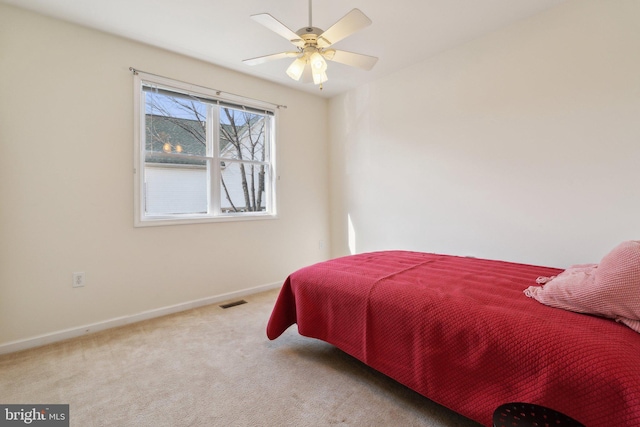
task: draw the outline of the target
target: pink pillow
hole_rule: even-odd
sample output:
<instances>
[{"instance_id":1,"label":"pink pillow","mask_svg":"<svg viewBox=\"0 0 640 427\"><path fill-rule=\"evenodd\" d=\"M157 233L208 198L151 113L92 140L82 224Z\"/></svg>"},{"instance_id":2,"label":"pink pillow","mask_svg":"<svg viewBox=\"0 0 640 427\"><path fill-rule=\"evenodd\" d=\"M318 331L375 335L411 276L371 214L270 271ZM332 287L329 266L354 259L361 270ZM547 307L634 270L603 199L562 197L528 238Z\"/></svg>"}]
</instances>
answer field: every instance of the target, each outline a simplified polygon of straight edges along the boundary
<instances>
[{"instance_id":1,"label":"pink pillow","mask_svg":"<svg viewBox=\"0 0 640 427\"><path fill-rule=\"evenodd\" d=\"M593 264L572 266L557 276L549 278L538 278L537 283L544 283L543 286L531 286L524 291L526 295L535 299L543 304L576 312L592 314L614 319L630 327L640 333L640 241L627 241L622 243L615 248L601 260L600 264Z\"/></svg>"}]
</instances>

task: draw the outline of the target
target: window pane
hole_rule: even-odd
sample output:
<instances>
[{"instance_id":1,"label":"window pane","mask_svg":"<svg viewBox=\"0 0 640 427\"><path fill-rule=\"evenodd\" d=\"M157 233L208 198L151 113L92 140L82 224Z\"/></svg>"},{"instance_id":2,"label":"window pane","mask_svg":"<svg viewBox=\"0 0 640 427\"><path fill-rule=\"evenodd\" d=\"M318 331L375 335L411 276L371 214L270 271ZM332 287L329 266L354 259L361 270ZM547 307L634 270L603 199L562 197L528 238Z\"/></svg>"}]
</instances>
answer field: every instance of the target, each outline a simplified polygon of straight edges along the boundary
<instances>
[{"instance_id":1,"label":"window pane","mask_svg":"<svg viewBox=\"0 0 640 427\"><path fill-rule=\"evenodd\" d=\"M208 195L206 161L201 157L206 155L206 130L207 106L200 101L181 96L172 96L165 93L145 91L145 125L146 129L145 148L145 211L147 215L162 215L208 213Z\"/></svg>"},{"instance_id":2,"label":"window pane","mask_svg":"<svg viewBox=\"0 0 640 427\"><path fill-rule=\"evenodd\" d=\"M266 211L266 199L265 182L268 182L268 170L265 165L261 165L232 162L225 162L221 164L221 209L223 213Z\"/></svg>"},{"instance_id":3,"label":"window pane","mask_svg":"<svg viewBox=\"0 0 640 427\"><path fill-rule=\"evenodd\" d=\"M145 214L150 215L193 214L208 212L208 184L206 167L159 165L154 165L146 163L145 168Z\"/></svg>"},{"instance_id":4,"label":"window pane","mask_svg":"<svg viewBox=\"0 0 640 427\"><path fill-rule=\"evenodd\" d=\"M225 107L220 109L220 157L230 159L260 161L268 161L267 157L268 155L265 145L266 132L267 128L267 121L271 120L270 116Z\"/></svg>"},{"instance_id":5,"label":"window pane","mask_svg":"<svg viewBox=\"0 0 640 427\"><path fill-rule=\"evenodd\" d=\"M151 91L145 91L145 118L146 136L145 141L146 161L151 161L161 163L168 161L166 157L158 156L157 153L170 153L174 154L204 156L206 155L206 131L207 105L199 101L185 97L172 96L162 93L158 93Z\"/></svg>"}]
</instances>

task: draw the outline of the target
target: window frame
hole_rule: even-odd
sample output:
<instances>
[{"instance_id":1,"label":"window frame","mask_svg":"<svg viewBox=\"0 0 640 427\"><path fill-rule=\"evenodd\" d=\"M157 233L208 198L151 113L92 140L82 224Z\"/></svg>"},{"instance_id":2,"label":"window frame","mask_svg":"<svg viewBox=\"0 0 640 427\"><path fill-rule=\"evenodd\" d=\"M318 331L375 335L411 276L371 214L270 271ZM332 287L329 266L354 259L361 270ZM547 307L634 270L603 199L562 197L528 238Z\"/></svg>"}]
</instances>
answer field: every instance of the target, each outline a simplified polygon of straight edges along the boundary
<instances>
[{"instance_id":1,"label":"window frame","mask_svg":"<svg viewBox=\"0 0 640 427\"><path fill-rule=\"evenodd\" d=\"M228 94L212 89L155 75L138 71L134 75L134 165L133 169L134 183L134 227L218 222L277 219L276 186L277 179L276 170L276 131L279 111L271 104L235 95ZM151 85L179 94L195 97L212 104L218 104L217 108L212 108L213 116L207 115L207 133L211 132L211 145L207 144L206 167L208 182L208 213L200 213L147 215L145 211L145 171L146 113L145 98L143 87ZM267 152L267 160L263 162L248 160L236 162L246 164L254 163L265 164L267 168L268 181L265 185L265 210L253 212L222 212L220 181L222 161L230 161L222 156L219 145L219 137L213 137L213 128L219 124L220 108L225 107L263 111L272 117L265 132L269 141L265 148Z\"/></svg>"}]
</instances>

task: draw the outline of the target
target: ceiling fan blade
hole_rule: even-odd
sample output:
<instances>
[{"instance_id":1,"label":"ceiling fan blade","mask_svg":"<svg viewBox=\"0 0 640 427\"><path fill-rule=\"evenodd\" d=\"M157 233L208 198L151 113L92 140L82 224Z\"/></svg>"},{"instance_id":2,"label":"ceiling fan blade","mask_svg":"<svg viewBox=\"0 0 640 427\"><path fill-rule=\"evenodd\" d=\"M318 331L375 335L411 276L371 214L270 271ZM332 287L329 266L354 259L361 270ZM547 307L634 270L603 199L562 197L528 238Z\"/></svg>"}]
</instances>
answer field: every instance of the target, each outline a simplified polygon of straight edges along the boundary
<instances>
[{"instance_id":1,"label":"ceiling fan blade","mask_svg":"<svg viewBox=\"0 0 640 427\"><path fill-rule=\"evenodd\" d=\"M250 66L262 64L269 61L286 58L290 57L294 57L298 56L301 52L283 52L279 53L263 56L242 60L242 62Z\"/></svg>"},{"instance_id":2,"label":"ceiling fan blade","mask_svg":"<svg viewBox=\"0 0 640 427\"><path fill-rule=\"evenodd\" d=\"M363 69L368 70L372 69L378 59L377 57L349 52L348 51L334 50L327 50L323 56L328 60Z\"/></svg>"},{"instance_id":3,"label":"ceiling fan blade","mask_svg":"<svg viewBox=\"0 0 640 427\"><path fill-rule=\"evenodd\" d=\"M261 14L251 15L252 19L278 34L288 40L295 45L299 47L304 47L304 40L301 39L299 35L298 35L275 18L271 15L267 13L263 13Z\"/></svg>"},{"instance_id":4,"label":"ceiling fan blade","mask_svg":"<svg viewBox=\"0 0 640 427\"><path fill-rule=\"evenodd\" d=\"M318 46L322 48L327 47L370 25L373 22L362 12L357 8L352 10L339 20L327 30L320 35L317 42Z\"/></svg>"}]
</instances>

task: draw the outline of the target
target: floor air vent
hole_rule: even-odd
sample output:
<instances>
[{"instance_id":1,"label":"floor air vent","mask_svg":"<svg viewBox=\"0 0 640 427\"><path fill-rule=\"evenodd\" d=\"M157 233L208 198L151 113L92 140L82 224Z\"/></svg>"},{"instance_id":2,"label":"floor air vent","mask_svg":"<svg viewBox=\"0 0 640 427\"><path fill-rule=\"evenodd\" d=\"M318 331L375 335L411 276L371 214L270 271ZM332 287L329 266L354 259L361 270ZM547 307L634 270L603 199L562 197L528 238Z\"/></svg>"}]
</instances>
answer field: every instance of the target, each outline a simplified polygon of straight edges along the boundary
<instances>
[{"instance_id":1,"label":"floor air vent","mask_svg":"<svg viewBox=\"0 0 640 427\"><path fill-rule=\"evenodd\" d=\"M243 300L239 300L237 301L236 301L220 305L221 308L225 309L233 307L247 303L247 301Z\"/></svg>"}]
</instances>

